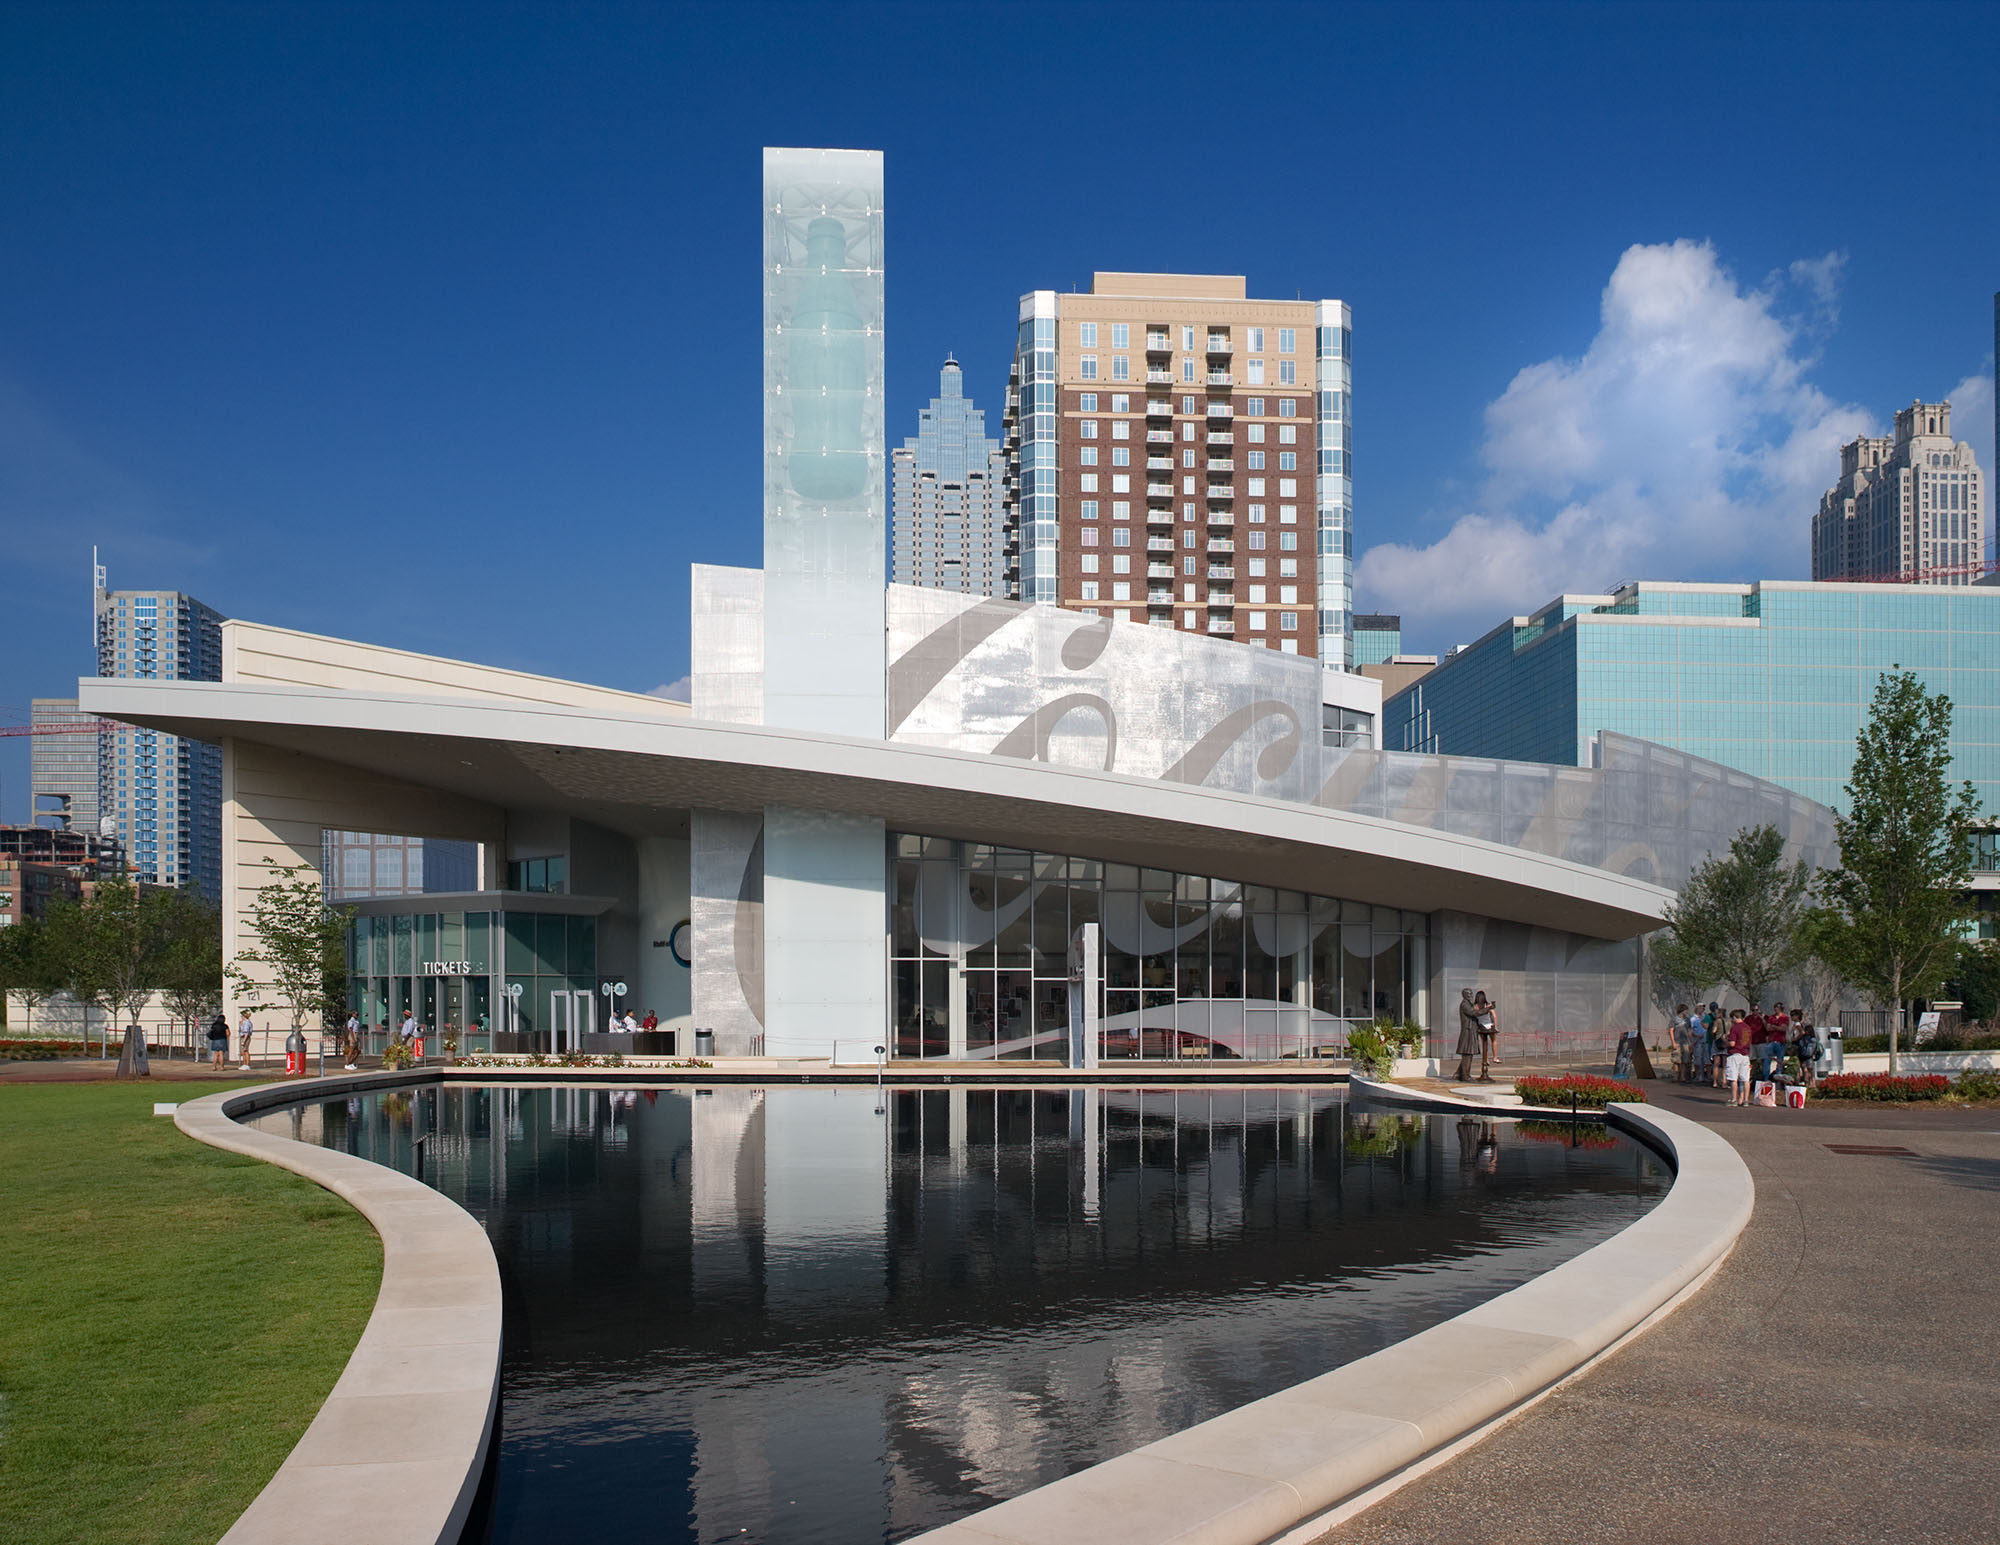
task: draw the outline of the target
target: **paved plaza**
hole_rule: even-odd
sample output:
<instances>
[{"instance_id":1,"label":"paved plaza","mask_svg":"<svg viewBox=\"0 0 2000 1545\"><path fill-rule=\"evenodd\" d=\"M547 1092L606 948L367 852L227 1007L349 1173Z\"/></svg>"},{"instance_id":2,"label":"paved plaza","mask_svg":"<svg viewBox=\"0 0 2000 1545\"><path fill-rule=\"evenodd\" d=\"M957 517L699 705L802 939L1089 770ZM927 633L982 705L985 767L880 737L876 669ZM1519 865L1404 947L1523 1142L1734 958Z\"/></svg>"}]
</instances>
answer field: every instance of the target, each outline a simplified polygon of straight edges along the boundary
<instances>
[{"instance_id":1,"label":"paved plaza","mask_svg":"<svg viewBox=\"0 0 2000 1545\"><path fill-rule=\"evenodd\" d=\"M1737 1146L1757 1181L1756 1212L1734 1254L1704 1289L1670 1318L1473 1448L1325 1537L1325 1545L1449 1542L1483 1545L1543 1545L1554 1539L1672 1545L1742 1541L1971 1542L2000 1540L1992 1478L2000 1471L2000 1347L1987 1306L2000 1258L2000 1109L1895 1109L1818 1105L1801 1112L1726 1109L1722 1092L1648 1084L1651 1101L1712 1126ZM1909 1156L1836 1152L1830 1146L1908 1148Z\"/></svg>"}]
</instances>

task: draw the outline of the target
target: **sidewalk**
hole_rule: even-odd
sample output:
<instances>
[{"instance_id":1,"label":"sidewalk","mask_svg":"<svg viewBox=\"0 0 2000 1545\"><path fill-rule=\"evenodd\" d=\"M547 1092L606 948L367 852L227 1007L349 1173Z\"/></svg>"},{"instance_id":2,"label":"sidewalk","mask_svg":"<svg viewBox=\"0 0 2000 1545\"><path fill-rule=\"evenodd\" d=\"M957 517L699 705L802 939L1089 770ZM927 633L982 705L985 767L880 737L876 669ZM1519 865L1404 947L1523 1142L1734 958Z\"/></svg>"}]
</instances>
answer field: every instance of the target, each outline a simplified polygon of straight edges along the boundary
<instances>
[{"instance_id":1,"label":"sidewalk","mask_svg":"<svg viewBox=\"0 0 2000 1545\"><path fill-rule=\"evenodd\" d=\"M1472 1545L1545 1545L1552 1539L1661 1545L1723 1545L1733 1541L1964 1542L2000 1540L1993 1476L2000 1472L2000 1336L1994 1336L1988 1295L2000 1263L2000 1109L1931 1111L1812 1105L1802 1112L1726 1109L1723 1092L1654 1082L1646 1085L1650 1101L1711 1125L1737 1147L1757 1179L1756 1213L1735 1253L1700 1294L1656 1328L1459 1457L1323 1537L1326 1545L1456 1542ZM1912 1157L1833 1153L1827 1143L1910 1148Z\"/></svg>"}]
</instances>

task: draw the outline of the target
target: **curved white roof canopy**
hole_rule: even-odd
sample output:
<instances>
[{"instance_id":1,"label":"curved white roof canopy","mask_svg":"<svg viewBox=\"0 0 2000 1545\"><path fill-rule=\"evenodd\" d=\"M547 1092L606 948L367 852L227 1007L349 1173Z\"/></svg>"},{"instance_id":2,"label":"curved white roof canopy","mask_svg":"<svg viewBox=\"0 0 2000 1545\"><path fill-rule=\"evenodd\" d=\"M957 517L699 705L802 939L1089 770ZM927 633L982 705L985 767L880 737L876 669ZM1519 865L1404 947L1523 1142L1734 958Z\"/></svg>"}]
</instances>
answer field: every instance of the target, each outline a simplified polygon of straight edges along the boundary
<instances>
[{"instance_id":1,"label":"curved white roof canopy","mask_svg":"<svg viewBox=\"0 0 2000 1545\"><path fill-rule=\"evenodd\" d=\"M778 805L879 817L890 829L1092 857L1427 911L1450 909L1614 940L1659 927L1672 892L1648 883L1503 845L1342 811L1196 786L930 747L689 719L355 690L242 684L85 679L79 705L90 713L209 742L234 737L361 768L506 808L560 810L634 836L681 834L690 806L747 811Z\"/></svg>"}]
</instances>

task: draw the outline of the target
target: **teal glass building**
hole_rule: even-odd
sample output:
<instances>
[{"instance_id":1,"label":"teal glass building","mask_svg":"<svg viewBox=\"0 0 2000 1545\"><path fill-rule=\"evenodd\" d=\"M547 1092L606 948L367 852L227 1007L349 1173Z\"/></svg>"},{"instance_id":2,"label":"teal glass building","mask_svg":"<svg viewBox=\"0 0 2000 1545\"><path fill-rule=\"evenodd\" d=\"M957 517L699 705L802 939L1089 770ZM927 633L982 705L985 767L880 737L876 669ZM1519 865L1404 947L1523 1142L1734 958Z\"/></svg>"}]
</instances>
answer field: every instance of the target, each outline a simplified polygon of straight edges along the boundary
<instances>
[{"instance_id":1,"label":"teal glass building","mask_svg":"<svg viewBox=\"0 0 2000 1545\"><path fill-rule=\"evenodd\" d=\"M1905 669L1953 702L1953 777L1972 780L1985 810L2000 810L2000 588L1770 581L1755 584L1631 583L1610 595L1562 595L1530 616L1511 618L1385 703L1382 744L1392 750L1507 758L1587 767L1598 732L1615 731L1726 764L1844 811L1856 738L1882 672Z\"/></svg>"}]
</instances>

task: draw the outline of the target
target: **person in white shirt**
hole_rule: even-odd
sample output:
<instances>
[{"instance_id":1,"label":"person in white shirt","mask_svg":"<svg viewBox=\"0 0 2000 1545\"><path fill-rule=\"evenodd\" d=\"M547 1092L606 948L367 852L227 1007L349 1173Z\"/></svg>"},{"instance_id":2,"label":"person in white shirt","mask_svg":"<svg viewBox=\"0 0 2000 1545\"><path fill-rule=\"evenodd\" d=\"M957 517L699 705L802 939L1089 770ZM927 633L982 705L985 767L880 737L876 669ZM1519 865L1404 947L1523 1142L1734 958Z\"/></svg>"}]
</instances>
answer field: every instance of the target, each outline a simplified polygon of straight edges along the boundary
<instances>
[{"instance_id":1,"label":"person in white shirt","mask_svg":"<svg viewBox=\"0 0 2000 1545\"><path fill-rule=\"evenodd\" d=\"M242 1017L238 1028L240 1065L244 1070L251 1067L251 1046L253 1026L250 1014L246 1011Z\"/></svg>"},{"instance_id":2,"label":"person in white shirt","mask_svg":"<svg viewBox=\"0 0 2000 1545\"><path fill-rule=\"evenodd\" d=\"M635 1018L628 1009L619 1025L620 1032L629 1035L636 1033L638 1026Z\"/></svg>"}]
</instances>

